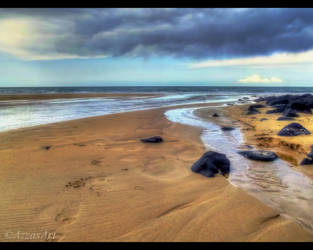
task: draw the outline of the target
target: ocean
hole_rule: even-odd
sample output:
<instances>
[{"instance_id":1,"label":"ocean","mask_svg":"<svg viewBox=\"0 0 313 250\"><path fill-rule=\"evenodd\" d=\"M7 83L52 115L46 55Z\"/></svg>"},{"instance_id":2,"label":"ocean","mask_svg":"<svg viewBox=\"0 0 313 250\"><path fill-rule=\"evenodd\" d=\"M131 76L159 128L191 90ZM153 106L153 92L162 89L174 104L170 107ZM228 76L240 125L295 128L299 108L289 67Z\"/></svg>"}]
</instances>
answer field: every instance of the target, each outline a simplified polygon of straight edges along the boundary
<instances>
[{"instance_id":1,"label":"ocean","mask_svg":"<svg viewBox=\"0 0 313 250\"><path fill-rule=\"evenodd\" d=\"M76 119L117 113L151 109L181 105L203 103L220 103L224 106L227 101L237 105L239 99L243 97L248 97L251 99L265 95L290 93L294 94L309 93L313 93L313 88L309 87L292 88L288 87L284 88L280 87L186 87L172 86L170 87L156 87L35 87L23 88L19 87L5 88L0 88L0 95L11 94L48 94L81 93L158 93L163 95L160 97L136 97L116 98L96 97L65 99L37 100L18 100L0 101L0 131L4 131L33 126Z\"/></svg>"},{"instance_id":2,"label":"ocean","mask_svg":"<svg viewBox=\"0 0 313 250\"><path fill-rule=\"evenodd\" d=\"M54 94L58 93L62 94L67 93L156 93L177 93L196 92L219 93L239 93L246 94L287 93L313 93L313 87L233 87L224 87L202 86L148 86L120 87L109 86L105 87L0 87L0 95L3 94Z\"/></svg>"}]
</instances>

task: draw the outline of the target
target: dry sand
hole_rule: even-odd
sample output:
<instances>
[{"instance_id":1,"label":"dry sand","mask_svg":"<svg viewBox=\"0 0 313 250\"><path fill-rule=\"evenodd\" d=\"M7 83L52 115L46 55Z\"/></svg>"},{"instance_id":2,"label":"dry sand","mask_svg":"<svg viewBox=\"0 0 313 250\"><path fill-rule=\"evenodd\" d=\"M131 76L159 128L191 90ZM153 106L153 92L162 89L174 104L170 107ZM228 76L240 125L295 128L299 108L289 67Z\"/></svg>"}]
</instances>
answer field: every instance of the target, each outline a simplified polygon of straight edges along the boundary
<instances>
[{"instance_id":1,"label":"dry sand","mask_svg":"<svg viewBox=\"0 0 313 250\"><path fill-rule=\"evenodd\" d=\"M313 241L313 235L297 224L279 216L275 211L241 190L231 185L225 177L219 175L214 178L207 178L190 171L190 167L205 151L199 137L201 130L169 122L164 115L165 108L96 117L39 126L0 133L0 152L1 158L0 189L1 193L0 212L0 241L18 241L16 234L26 237L23 233L57 232L54 241ZM159 144L145 144L140 142L140 138L159 134L165 141Z\"/></svg>"}]
</instances>

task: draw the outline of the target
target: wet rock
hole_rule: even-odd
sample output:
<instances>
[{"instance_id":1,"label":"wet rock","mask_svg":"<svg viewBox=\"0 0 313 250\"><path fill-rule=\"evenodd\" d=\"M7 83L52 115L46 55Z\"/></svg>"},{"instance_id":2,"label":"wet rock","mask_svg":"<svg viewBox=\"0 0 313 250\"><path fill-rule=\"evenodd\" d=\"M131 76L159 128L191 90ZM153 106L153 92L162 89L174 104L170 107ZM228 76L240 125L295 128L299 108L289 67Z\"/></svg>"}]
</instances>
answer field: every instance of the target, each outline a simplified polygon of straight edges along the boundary
<instances>
[{"instance_id":1,"label":"wet rock","mask_svg":"<svg viewBox=\"0 0 313 250\"><path fill-rule=\"evenodd\" d=\"M275 152L260 150L254 150L252 151L239 151L238 153L246 158L253 160L262 161L273 161L279 157L274 153Z\"/></svg>"},{"instance_id":2,"label":"wet rock","mask_svg":"<svg viewBox=\"0 0 313 250\"><path fill-rule=\"evenodd\" d=\"M163 142L163 141L162 137L158 136L153 136L153 137L141 139L142 142L147 143L158 143Z\"/></svg>"},{"instance_id":3,"label":"wet rock","mask_svg":"<svg viewBox=\"0 0 313 250\"><path fill-rule=\"evenodd\" d=\"M199 173L207 177L214 177L215 174L219 172L223 175L228 174L230 170L230 162L227 158L225 154L218 153L213 151L209 151L205 153L204 153L201 158L192 165L191 170L194 172Z\"/></svg>"},{"instance_id":4,"label":"wet rock","mask_svg":"<svg viewBox=\"0 0 313 250\"><path fill-rule=\"evenodd\" d=\"M216 113L215 113L211 116L214 117L218 117L220 116Z\"/></svg>"},{"instance_id":5,"label":"wet rock","mask_svg":"<svg viewBox=\"0 0 313 250\"><path fill-rule=\"evenodd\" d=\"M311 134L308 130L304 128L301 124L297 123L292 123L286 126L282 129L280 131L278 134L280 136L290 136L305 135Z\"/></svg>"},{"instance_id":6,"label":"wet rock","mask_svg":"<svg viewBox=\"0 0 313 250\"><path fill-rule=\"evenodd\" d=\"M279 117L278 119L277 117L277 121L290 121L295 119L292 117Z\"/></svg>"},{"instance_id":7,"label":"wet rock","mask_svg":"<svg viewBox=\"0 0 313 250\"><path fill-rule=\"evenodd\" d=\"M226 126L224 126L220 128L224 131L230 131L235 129L232 127Z\"/></svg>"}]
</instances>

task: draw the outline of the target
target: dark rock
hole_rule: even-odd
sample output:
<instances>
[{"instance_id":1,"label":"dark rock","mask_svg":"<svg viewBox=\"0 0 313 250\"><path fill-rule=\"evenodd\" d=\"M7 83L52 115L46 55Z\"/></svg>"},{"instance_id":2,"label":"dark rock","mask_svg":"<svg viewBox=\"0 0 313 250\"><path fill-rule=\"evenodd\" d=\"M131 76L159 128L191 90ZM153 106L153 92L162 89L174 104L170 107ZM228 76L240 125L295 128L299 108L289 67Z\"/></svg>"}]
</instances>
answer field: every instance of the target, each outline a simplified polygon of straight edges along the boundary
<instances>
[{"instance_id":1,"label":"dark rock","mask_svg":"<svg viewBox=\"0 0 313 250\"><path fill-rule=\"evenodd\" d=\"M256 102L262 102L266 100L264 97L260 97L254 100Z\"/></svg>"},{"instance_id":2,"label":"dark rock","mask_svg":"<svg viewBox=\"0 0 313 250\"><path fill-rule=\"evenodd\" d=\"M254 104L249 106L249 110L254 109L260 108L264 108L265 106L266 105L258 104Z\"/></svg>"},{"instance_id":3,"label":"dark rock","mask_svg":"<svg viewBox=\"0 0 313 250\"><path fill-rule=\"evenodd\" d=\"M52 147L50 146L45 146L43 148L46 150L48 150Z\"/></svg>"},{"instance_id":4,"label":"dark rock","mask_svg":"<svg viewBox=\"0 0 313 250\"><path fill-rule=\"evenodd\" d=\"M292 117L280 117L276 119L278 120L276 121L287 121L294 120L294 118Z\"/></svg>"},{"instance_id":5,"label":"dark rock","mask_svg":"<svg viewBox=\"0 0 313 250\"><path fill-rule=\"evenodd\" d=\"M312 134L300 124L296 123L292 123L286 126L282 129L280 131L278 134L280 136L295 136L305 134L305 135Z\"/></svg>"},{"instance_id":6,"label":"dark rock","mask_svg":"<svg viewBox=\"0 0 313 250\"><path fill-rule=\"evenodd\" d=\"M309 99L307 98L305 99L297 99L291 102L288 106L289 107L299 112L304 113L312 114L311 108L312 108L313 103L313 99Z\"/></svg>"},{"instance_id":7,"label":"dark rock","mask_svg":"<svg viewBox=\"0 0 313 250\"><path fill-rule=\"evenodd\" d=\"M280 113L284 112L284 111L286 107L286 105L285 104L281 104L273 106L277 109L269 110L266 112L267 114Z\"/></svg>"},{"instance_id":8,"label":"dark rock","mask_svg":"<svg viewBox=\"0 0 313 250\"><path fill-rule=\"evenodd\" d=\"M215 174L219 172L223 175L229 173L230 169L230 162L227 158L225 154L223 154L211 151L207 151L209 152L204 153L201 158L192 165L191 170L194 172L199 173L207 177L214 177Z\"/></svg>"},{"instance_id":9,"label":"dark rock","mask_svg":"<svg viewBox=\"0 0 313 250\"><path fill-rule=\"evenodd\" d=\"M299 117L299 115L298 115L296 110L289 108L288 108L284 110L283 115L283 116L288 117Z\"/></svg>"},{"instance_id":10,"label":"dark rock","mask_svg":"<svg viewBox=\"0 0 313 250\"><path fill-rule=\"evenodd\" d=\"M248 100L249 100L249 97L244 97L241 99Z\"/></svg>"},{"instance_id":11,"label":"dark rock","mask_svg":"<svg viewBox=\"0 0 313 250\"><path fill-rule=\"evenodd\" d=\"M268 105L273 106L271 105L280 104L287 104L291 101L289 100L293 97L290 95L283 95L281 96L268 98L266 102L267 104Z\"/></svg>"},{"instance_id":12,"label":"dark rock","mask_svg":"<svg viewBox=\"0 0 313 250\"><path fill-rule=\"evenodd\" d=\"M259 120L261 121L269 120L266 118L262 118L262 119Z\"/></svg>"},{"instance_id":13,"label":"dark rock","mask_svg":"<svg viewBox=\"0 0 313 250\"><path fill-rule=\"evenodd\" d=\"M230 131L235 129L232 127L226 126L224 126L220 128L224 131Z\"/></svg>"},{"instance_id":14,"label":"dark rock","mask_svg":"<svg viewBox=\"0 0 313 250\"><path fill-rule=\"evenodd\" d=\"M275 152L260 150L255 150L251 151L239 151L238 153L243 156L247 158L252 160L263 161L273 161L279 157L274 153Z\"/></svg>"},{"instance_id":15,"label":"dark rock","mask_svg":"<svg viewBox=\"0 0 313 250\"><path fill-rule=\"evenodd\" d=\"M255 105L251 105L249 106L247 115L252 115L262 113L256 109L258 108L261 108L266 106L259 104L253 104Z\"/></svg>"},{"instance_id":16,"label":"dark rock","mask_svg":"<svg viewBox=\"0 0 313 250\"><path fill-rule=\"evenodd\" d=\"M158 143L163 142L163 141L162 137L158 136L156 136L152 137L143 139L141 139L142 142L149 143Z\"/></svg>"},{"instance_id":17,"label":"dark rock","mask_svg":"<svg viewBox=\"0 0 313 250\"><path fill-rule=\"evenodd\" d=\"M249 111L245 114L248 115L253 115L261 113L260 111L256 110L251 110L253 111Z\"/></svg>"},{"instance_id":18,"label":"dark rock","mask_svg":"<svg viewBox=\"0 0 313 250\"><path fill-rule=\"evenodd\" d=\"M215 117L219 117L220 116L216 113L215 113L211 116Z\"/></svg>"}]
</instances>

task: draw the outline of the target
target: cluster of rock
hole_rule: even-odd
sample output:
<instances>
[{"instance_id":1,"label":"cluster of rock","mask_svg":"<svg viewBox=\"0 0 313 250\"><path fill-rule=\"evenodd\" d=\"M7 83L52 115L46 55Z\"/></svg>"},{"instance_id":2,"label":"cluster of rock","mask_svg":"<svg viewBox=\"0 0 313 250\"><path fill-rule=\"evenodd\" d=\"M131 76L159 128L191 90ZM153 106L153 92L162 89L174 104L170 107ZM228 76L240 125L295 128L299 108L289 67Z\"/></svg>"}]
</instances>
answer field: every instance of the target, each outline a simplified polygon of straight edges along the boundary
<instances>
[{"instance_id":1,"label":"cluster of rock","mask_svg":"<svg viewBox=\"0 0 313 250\"><path fill-rule=\"evenodd\" d=\"M299 117L298 112L301 113L305 113L312 114L311 108L312 110L313 106L313 95L309 94L305 94L303 95L290 95L274 96L262 97L255 100L257 102L265 101L267 105L268 105L274 108L275 109L267 111L267 114L279 113L283 113L283 117Z\"/></svg>"}]
</instances>

